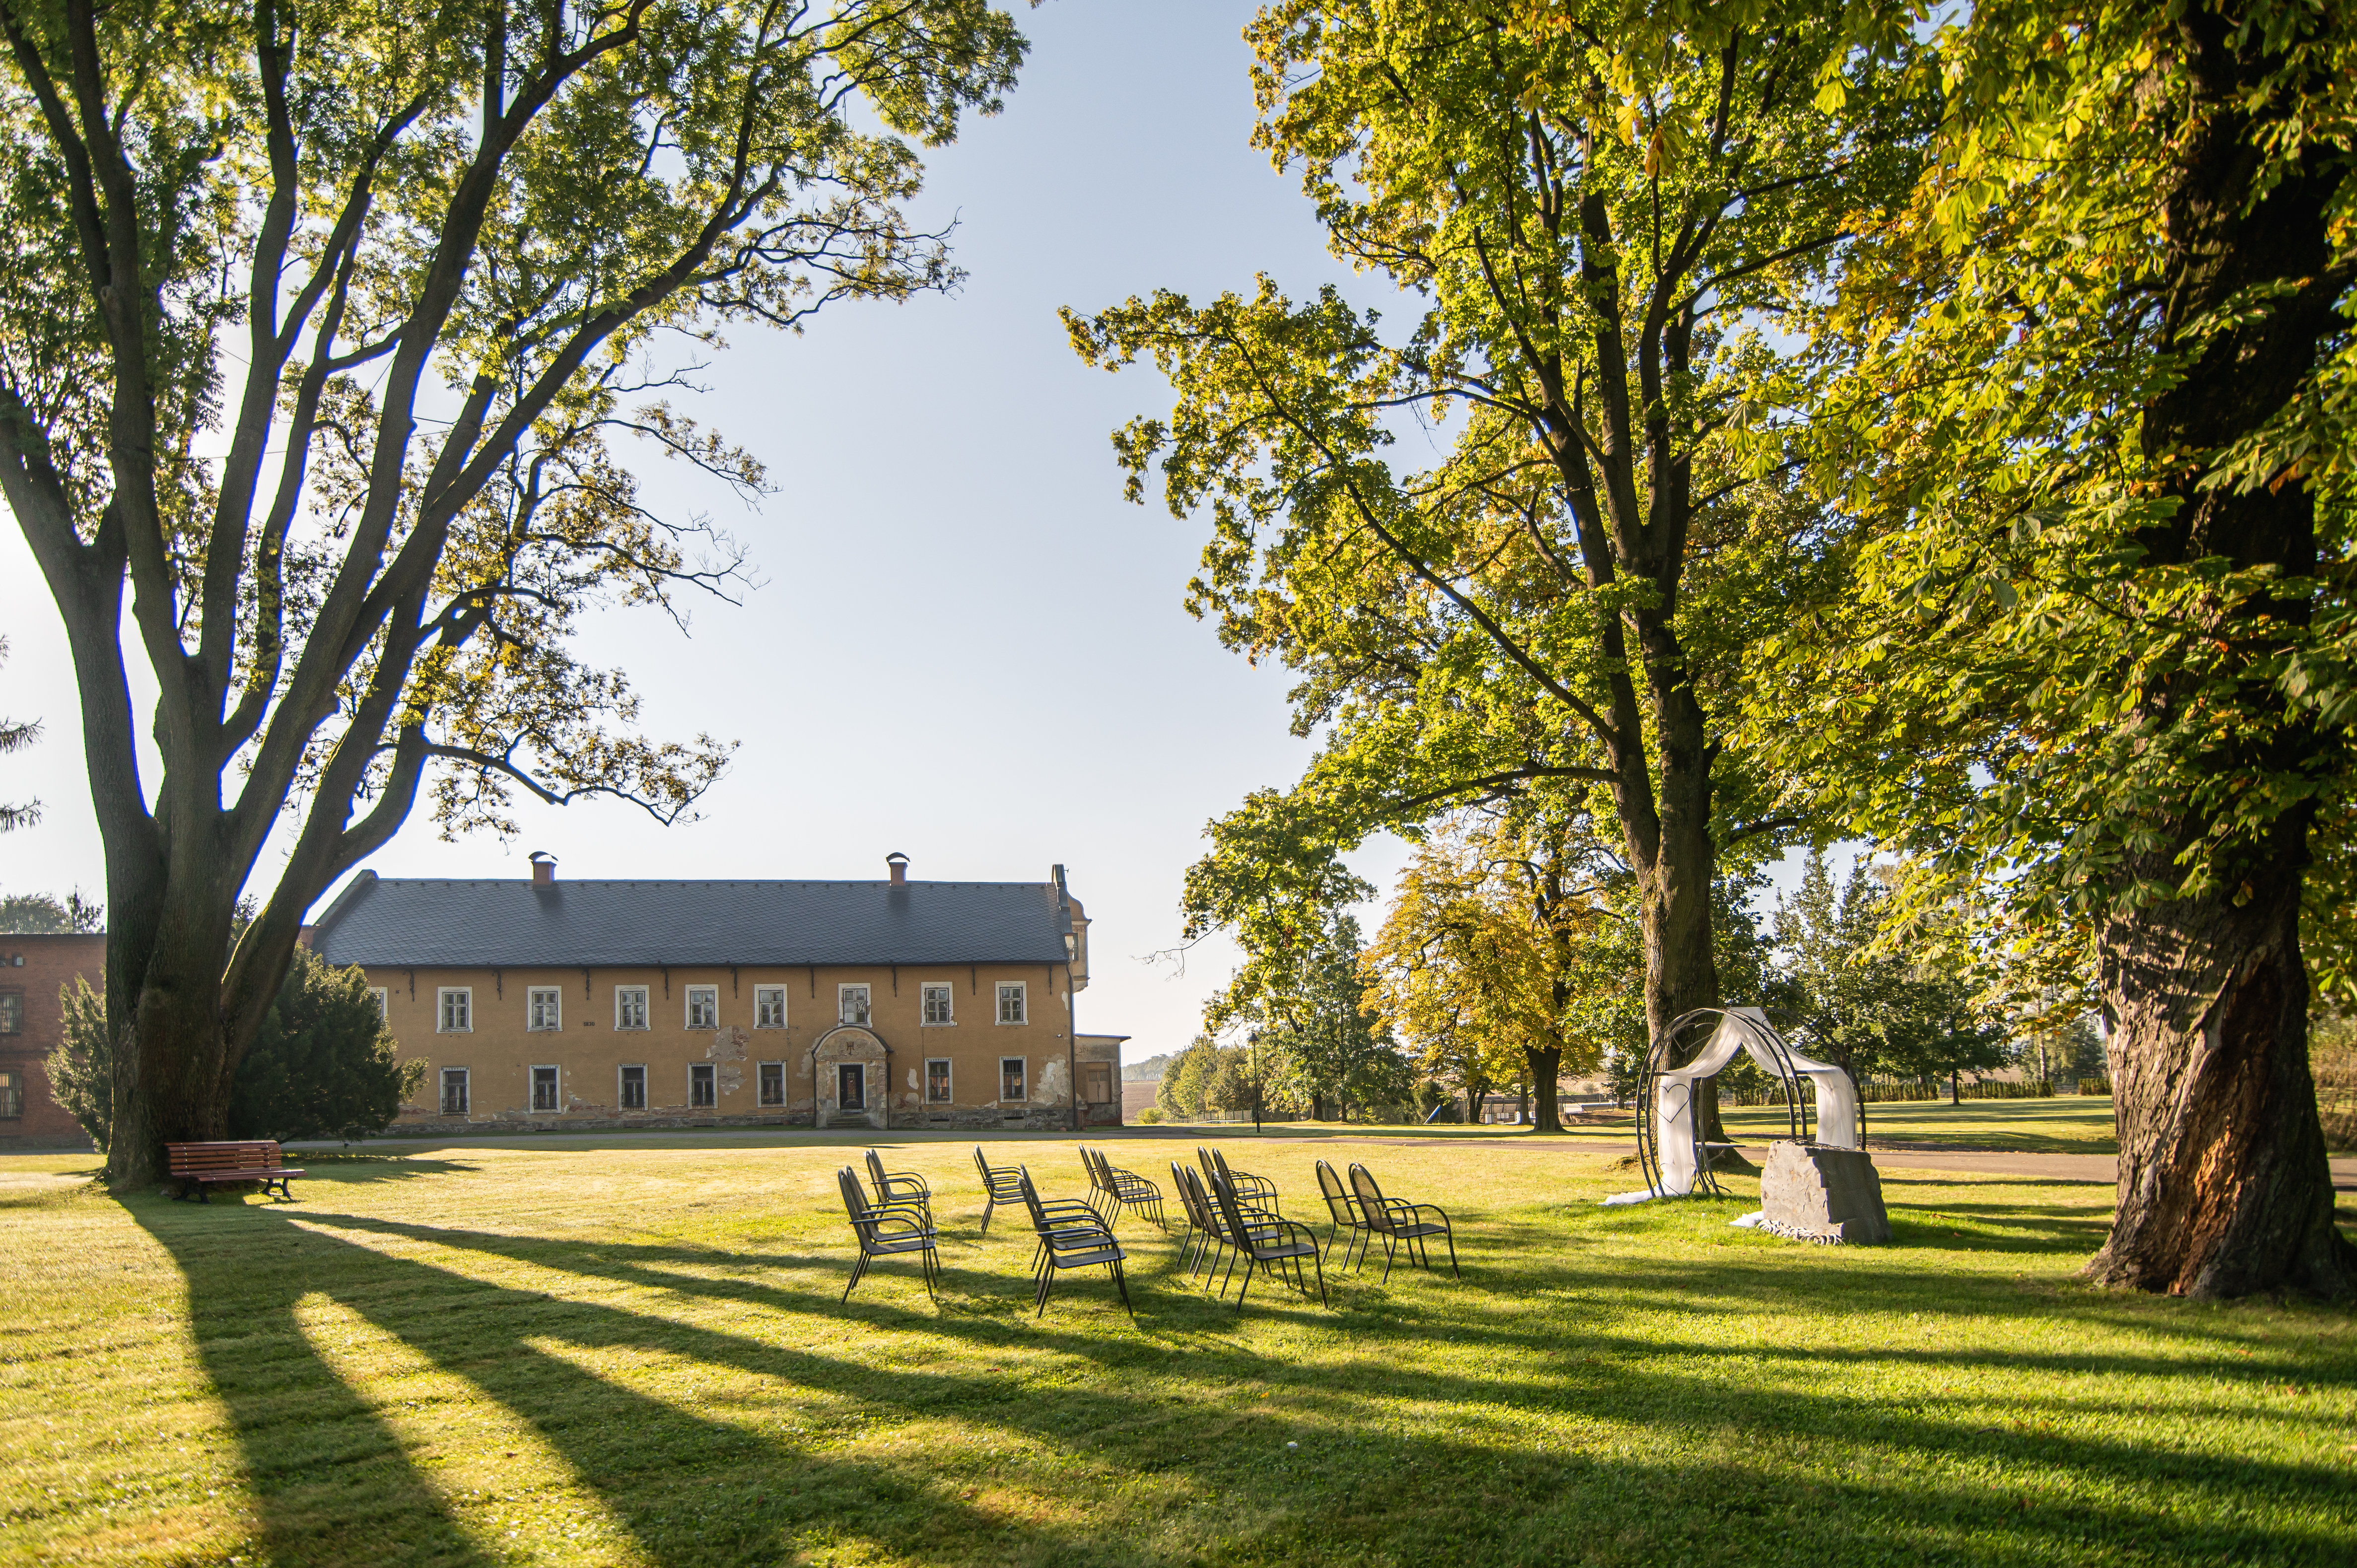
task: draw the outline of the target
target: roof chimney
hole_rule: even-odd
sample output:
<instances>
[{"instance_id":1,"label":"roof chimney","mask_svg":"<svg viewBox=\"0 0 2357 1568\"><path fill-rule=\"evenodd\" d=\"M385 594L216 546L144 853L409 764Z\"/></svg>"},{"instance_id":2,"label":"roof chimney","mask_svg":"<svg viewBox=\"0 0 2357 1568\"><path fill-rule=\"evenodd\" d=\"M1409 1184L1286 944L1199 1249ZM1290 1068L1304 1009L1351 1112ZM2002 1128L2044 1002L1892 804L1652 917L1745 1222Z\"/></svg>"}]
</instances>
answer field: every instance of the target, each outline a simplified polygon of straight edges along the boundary
<instances>
[{"instance_id":1,"label":"roof chimney","mask_svg":"<svg viewBox=\"0 0 2357 1568\"><path fill-rule=\"evenodd\" d=\"M554 879L555 858L544 851L533 851L528 857L532 869L532 883L537 886L553 886Z\"/></svg>"},{"instance_id":2,"label":"roof chimney","mask_svg":"<svg viewBox=\"0 0 2357 1568\"><path fill-rule=\"evenodd\" d=\"M909 858L904 853L895 851L887 855L890 886L906 886Z\"/></svg>"}]
</instances>

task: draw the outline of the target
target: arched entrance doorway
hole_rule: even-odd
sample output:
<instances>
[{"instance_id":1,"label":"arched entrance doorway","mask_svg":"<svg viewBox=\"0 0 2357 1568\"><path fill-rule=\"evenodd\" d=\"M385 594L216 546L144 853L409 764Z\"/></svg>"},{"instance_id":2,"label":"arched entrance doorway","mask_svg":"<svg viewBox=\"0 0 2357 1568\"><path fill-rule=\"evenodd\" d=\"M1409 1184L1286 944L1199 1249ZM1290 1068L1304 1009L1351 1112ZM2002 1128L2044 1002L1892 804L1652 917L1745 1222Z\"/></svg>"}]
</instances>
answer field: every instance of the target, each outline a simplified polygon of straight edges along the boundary
<instances>
[{"instance_id":1,"label":"arched entrance doorway","mask_svg":"<svg viewBox=\"0 0 2357 1568\"><path fill-rule=\"evenodd\" d=\"M865 1026L843 1025L822 1036L812 1047L816 1126L861 1125L882 1131L888 1124L889 1092L889 1050L877 1035Z\"/></svg>"}]
</instances>

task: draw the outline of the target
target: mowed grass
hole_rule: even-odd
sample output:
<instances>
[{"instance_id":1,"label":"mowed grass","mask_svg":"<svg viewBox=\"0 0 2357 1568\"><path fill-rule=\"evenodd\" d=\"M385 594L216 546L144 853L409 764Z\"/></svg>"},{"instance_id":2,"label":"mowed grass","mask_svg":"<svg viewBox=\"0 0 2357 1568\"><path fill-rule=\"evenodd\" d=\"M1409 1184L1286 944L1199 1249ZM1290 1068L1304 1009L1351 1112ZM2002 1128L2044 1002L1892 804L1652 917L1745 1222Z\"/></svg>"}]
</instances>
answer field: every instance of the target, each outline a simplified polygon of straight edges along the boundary
<instances>
[{"instance_id":1,"label":"mowed grass","mask_svg":"<svg viewBox=\"0 0 2357 1568\"><path fill-rule=\"evenodd\" d=\"M81 1184L88 1157L0 1159L0 1451L10 1561L181 1563L2349 1563L2357 1537L2357 1328L2346 1310L2260 1301L2223 1308L2094 1293L2072 1279L2107 1222L2107 1187L1888 1170L1895 1245L1813 1248L1728 1228L1744 1198L1598 1208L1632 1180L1589 1141L1365 1139L1229 1138L1232 1163L1275 1178L1292 1214L1316 1211L1313 1159L1366 1160L1396 1195L1447 1204L1458 1219L1463 1280L1404 1270L1333 1281L1331 1309L1260 1283L1241 1316L1171 1271L1175 1244L1132 1218L1134 1325L1100 1276L1066 1285L1035 1321L1020 1219L1002 1213L985 1240L969 1144L892 1137L888 1163L931 1178L946 1233L944 1299L930 1303L910 1265L887 1262L841 1307L850 1252L832 1176L859 1146L832 1140L747 1146L649 1138L557 1150L451 1147L407 1157L316 1160L295 1204L113 1199ZM991 1145L1066 1195L1081 1187L1071 1144L1041 1138ZM1109 1138L1115 1162L1164 1180L1185 1141Z\"/></svg>"}]
</instances>

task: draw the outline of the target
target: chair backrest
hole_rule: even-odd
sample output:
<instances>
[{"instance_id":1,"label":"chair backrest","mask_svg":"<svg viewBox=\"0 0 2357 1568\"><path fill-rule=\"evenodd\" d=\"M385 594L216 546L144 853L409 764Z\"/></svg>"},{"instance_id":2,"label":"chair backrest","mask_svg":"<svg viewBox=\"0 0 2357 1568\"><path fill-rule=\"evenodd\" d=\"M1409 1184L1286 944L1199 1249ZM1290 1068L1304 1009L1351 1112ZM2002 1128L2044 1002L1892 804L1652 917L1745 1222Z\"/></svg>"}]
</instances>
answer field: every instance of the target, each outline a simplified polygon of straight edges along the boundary
<instances>
[{"instance_id":1,"label":"chair backrest","mask_svg":"<svg viewBox=\"0 0 2357 1568\"><path fill-rule=\"evenodd\" d=\"M1226 1239L1237 1249L1253 1254L1252 1234L1243 1219L1232 1182L1223 1176L1215 1176L1211 1185L1212 1194L1226 1225Z\"/></svg>"},{"instance_id":2,"label":"chair backrest","mask_svg":"<svg viewBox=\"0 0 2357 1568\"><path fill-rule=\"evenodd\" d=\"M1355 1223L1358 1218L1353 1201L1340 1177L1327 1161L1321 1158L1316 1162L1316 1172L1321 1194L1329 1210L1329 1218L1337 1224Z\"/></svg>"},{"instance_id":3,"label":"chair backrest","mask_svg":"<svg viewBox=\"0 0 2357 1568\"><path fill-rule=\"evenodd\" d=\"M880 1199L887 1192L886 1172L878 1152L870 1147L865 1154L865 1160L872 1181Z\"/></svg>"},{"instance_id":4,"label":"chair backrest","mask_svg":"<svg viewBox=\"0 0 2357 1568\"><path fill-rule=\"evenodd\" d=\"M844 1200L849 1222L865 1247L873 1238L875 1220L856 1176L852 1167L846 1166L838 1170L838 1183Z\"/></svg>"},{"instance_id":5,"label":"chair backrest","mask_svg":"<svg viewBox=\"0 0 2357 1568\"><path fill-rule=\"evenodd\" d=\"M1046 1214L1026 1165L1018 1165L1018 1185L1027 1208L1030 1214L1036 1230L1044 1234L1050 1229Z\"/></svg>"},{"instance_id":6,"label":"chair backrest","mask_svg":"<svg viewBox=\"0 0 2357 1568\"><path fill-rule=\"evenodd\" d=\"M1186 1178L1188 1168L1176 1160L1170 1162L1173 1184L1178 1195L1182 1212L1190 1225L1201 1230L1210 1229L1195 1200Z\"/></svg>"},{"instance_id":7,"label":"chair backrest","mask_svg":"<svg viewBox=\"0 0 2357 1568\"><path fill-rule=\"evenodd\" d=\"M1373 1230L1388 1233L1394 1230L1391 1215L1376 1181L1363 1165L1352 1162L1349 1170L1350 1181L1365 1223Z\"/></svg>"},{"instance_id":8,"label":"chair backrest","mask_svg":"<svg viewBox=\"0 0 2357 1568\"><path fill-rule=\"evenodd\" d=\"M1232 1177L1223 1155L1216 1147L1199 1146L1199 1156L1206 1176L1213 1179L1232 1181Z\"/></svg>"},{"instance_id":9,"label":"chair backrest","mask_svg":"<svg viewBox=\"0 0 2357 1568\"><path fill-rule=\"evenodd\" d=\"M1079 1150L1092 1189L1100 1191L1109 1190L1113 1185L1106 1170L1106 1162L1101 1153L1082 1145Z\"/></svg>"},{"instance_id":10,"label":"chair backrest","mask_svg":"<svg viewBox=\"0 0 2357 1568\"><path fill-rule=\"evenodd\" d=\"M994 1169L988 1165L981 1146L977 1144L974 1149L974 1162L987 1189L994 1184Z\"/></svg>"},{"instance_id":11,"label":"chair backrest","mask_svg":"<svg viewBox=\"0 0 2357 1568\"><path fill-rule=\"evenodd\" d=\"M1201 1176L1191 1167L1173 1162L1174 1174L1179 1183L1184 1198L1200 1227L1216 1238L1229 1240L1229 1232L1215 1206L1209 1197Z\"/></svg>"}]
</instances>

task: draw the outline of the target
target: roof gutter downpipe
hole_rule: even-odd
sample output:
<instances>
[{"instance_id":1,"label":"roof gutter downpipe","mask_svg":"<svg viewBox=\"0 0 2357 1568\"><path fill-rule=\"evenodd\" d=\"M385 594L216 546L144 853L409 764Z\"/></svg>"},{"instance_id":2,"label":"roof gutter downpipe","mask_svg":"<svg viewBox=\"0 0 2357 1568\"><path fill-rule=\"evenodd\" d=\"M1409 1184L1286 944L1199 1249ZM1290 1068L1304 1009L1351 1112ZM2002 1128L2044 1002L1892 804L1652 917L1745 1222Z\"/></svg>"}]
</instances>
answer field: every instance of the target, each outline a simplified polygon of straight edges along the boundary
<instances>
[{"instance_id":1,"label":"roof gutter downpipe","mask_svg":"<svg viewBox=\"0 0 2357 1568\"><path fill-rule=\"evenodd\" d=\"M1060 909L1064 917L1064 939L1067 949L1066 975L1068 1069L1068 1091L1071 1112L1071 1126L1076 1136L1082 1131L1077 1074L1077 1000L1072 980L1077 938L1071 930L1069 897L1063 865L1059 863L1054 870Z\"/></svg>"}]
</instances>

